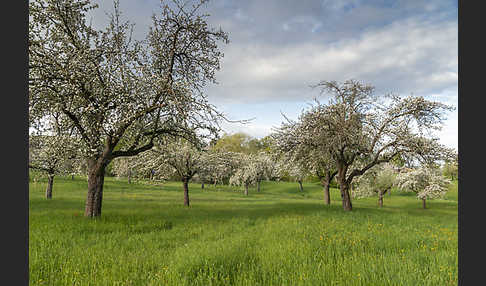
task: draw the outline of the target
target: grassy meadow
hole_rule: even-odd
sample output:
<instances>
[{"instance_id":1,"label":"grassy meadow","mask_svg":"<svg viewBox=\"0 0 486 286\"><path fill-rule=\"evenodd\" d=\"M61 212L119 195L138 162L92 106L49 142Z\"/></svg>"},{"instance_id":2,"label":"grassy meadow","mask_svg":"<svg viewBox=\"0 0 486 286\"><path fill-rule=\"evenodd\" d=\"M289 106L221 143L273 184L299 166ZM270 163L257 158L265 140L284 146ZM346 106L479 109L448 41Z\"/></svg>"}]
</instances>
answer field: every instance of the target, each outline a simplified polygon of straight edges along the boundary
<instances>
[{"instance_id":1,"label":"grassy meadow","mask_svg":"<svg viewBox=\"0 0 486 286\"><path fill-rule=\"evenodd\" d=\"M102 214L101 218L91 219L83 217L87 186L85 178L56 177L54 181L53 200L45 200L46 181L29 182L29 285L347 285L457 285L458 257L458 235L457 180L444 199L428 201L426 211L421 208L421 203L414 195L393 191L385 196L383 209L377 208L377 198L353 199L353 212L343 212L338 190L331 189L331 206L323 205L322 190L318 183L304 183L304 192L300 191L297 183L277 182L264 182L260 194L253 187L248 197L244 197L242 189L235 187L206 185L202 191L200 184L190 184L190 208L183 207L182 183L175 182L153 185L141 182L128 184L125 179L105 178Z\"/></svg>"}]
</instances>

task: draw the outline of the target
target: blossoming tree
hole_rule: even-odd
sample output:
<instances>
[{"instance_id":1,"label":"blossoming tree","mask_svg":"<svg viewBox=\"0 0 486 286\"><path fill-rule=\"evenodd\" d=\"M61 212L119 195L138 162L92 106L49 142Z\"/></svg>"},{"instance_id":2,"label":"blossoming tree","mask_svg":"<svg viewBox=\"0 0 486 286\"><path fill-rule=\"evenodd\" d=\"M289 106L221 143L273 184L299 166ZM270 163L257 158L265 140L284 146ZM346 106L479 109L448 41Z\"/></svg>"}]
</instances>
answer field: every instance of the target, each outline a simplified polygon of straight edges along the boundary
<instances>
[{"instance_id":1,"label":"blossoming tree","mask_svg":"<svg viewBox=\"0 0 486 286\"><path fill-rule=\"evenodd\" d=\"M186 2L173 0L170 6L163 0L161 14L152 16L152 25L145 39L141 41L132 38L132 23L122 21L119 6L117 1L106 28L95 30L86 19L87 12L98 7L87 0L34 0L29 2L29 28L28 43L29 65L29 104L30 112L41 117L48 112L58 112L63 115L63 120L71 122L75 127L82 141L83 155L86 161L88 177L88 189L84 216L96 217L101 215L103 185L106 166L115 158L133 156L151 149L156 138L170 134L187 137L200 129L215 133L217 129L217 121L223 117L207 100L203 90L208 83L215 83L215 71L220 68L220 60L223 55L218 48L218 42L228 43L228 35L220 29L214 29L207 24L206 16L197 11L206 1L202 0L191 6Z\"/></svg>"},{"instance_id":2,"label":"blossoming tree","mask_svg":"<svg viewBox=\"0 0 486 286\"><path fill-rule=\"evenodd\" d=\"M244 194L248 197L248 189L250 185L256 184L257 178L257 173L249 158L250 155L242 155L242 161L241 159L242 166L236 170L235 174L232 175L229 181L230 186L231 185L244 186L245 190L244 189Z\"/></svg>"},{"instance_id":3,"label":"blossoming tree","mask_svg":"<svg viewBox=\"0 0 486 286\"><path fill-rule=\"evenodd\" d=\"M414 170L407 172L400 173L397 177L396 182L396 186L402 191L415 192L418 199L422 200L422 205L425 210L426 206L426 200L431 199L440 198L444 196L448 190L448 187L451 181L443 176L437 169L424 166Z\"/></svg>"},{"instance_id":4,"label":"blossoming tree","mask_svg":"<svg viewBox=\"0 0 486 286\"><path fill-rule=\"evenodd\" d=\"M335 167L337 179L341 193L343 209L348 211L352 210L351 196L349 190L354 178L362 175L374 166L387 162L398 156L428 162L443 160L450 149L438 143L438 138L434 137L430 131L439 130L444 119L443 113L453 108L440 102L429 101L419 96L402 97L394 95L377 96L374 92L374 87L355 80L349 80L342 83L331 81L323 81L315 86L321 88L321 93L328 94L330 98L328 104L321 104L318 100L309 112L315 120L311 121L306 126L307 137L314 141L318 138L319 145L326 150Z\"/></svg>"},{"instance_id":5,"label":"blossoming tree","mask_svg":"<svg viewBox=\"0 0 486 286\"><path fill-rule=\"evenodd\" d=\"M393 165L389 163L385 163L380 165L375 166L366 172L364 175L357 178L356 182L358 186L354 190L353 197L359 198L375 196L378 196L378 203L379 207L383 207L383 199L385 194L390 191L393 186L395 182L395 179L398 173Z\"/></svg>"},{"instance_id":6,"label":"blossoming tree","mask_svg":"<svg viewBox=\"0 0 486 286\"><path fill-rule=\"evenodd\" d=\"M309 175L309 171L302 165L297 162L290 160L286 161L285 162L285 167L282 167L282 170L286 171L289 176L296 182L299 184L299 189L300 191L304 191L303 186L302 184L304 179Z\"/></svg>"},{"instance_id":7,"label":"blossoming tree","mask_svg":"<svg viewBox=\"0 0 486 286\"><path fill-rule=\"evenodd\" d=\"M211 149L206 152L204 152L201 159L204 163L199 171L197 175L198 179L201 183L202 188L204 188L204 182L212 182L215 187L218 182L222 184L228 182L230 177L235 173L240 164L239 160L240 158L240 154L236 152L227 151Z\"/></svg>"},{"instance_id":8,"label":"blossoming tree","mask_svg":"<svg viewBox=\"0 0 486 286\"><path fill-rule=\"evenodd\" d=\"M244 186L245 190L243 194L248 195L248 190L249 186L255 185L257 189L257 192L260 192L260 185L263 180L271 178L277 176L279 172L278 167L279 167L277 161L270 155L264 152L261 152L257 154L240 154L240 160L239 158L240 166L236 170L236 171L231 177L229 181L230 185Z\"/></svg>"},{"instance_id":9,"label":"blossoming tree","mask_svg":"<svg viewBox=\"0 0 486 286\"><path fill-rule=\"evenodd\" d=\"M280 161L287 162L283 166L284 170L296 172L303 174L308 172L317 176L322 184L325 204L330 205L330 183L337 173L334 163L327 149L327 145L321 144L321 138L327 136L325 125L319 127L318 124L325 122L319 120L319 113L311 110L300 115L298 121L294 121L287 118L285 122L271 134L273 150L281 157Z\"/></svg>"},{"instance_id":10,"label":"blossoming tree","mask_svg":"<svg viewBox=\"0 0 486 286\"><path fill-rule=\"evenodd\" d=\"M452 180L456 180L454 179L458 178L458 161L457 159L455 160L449 160L445 161L442 167L442 171L444 176L452 178L450 179Z\"/></svg>"},{"instance_id":11,"label":"blossoming tree","mask_svg":"<svg viewBox=\"0 0 486 286\"><path fill-rule=\"evenodd\" d=\"M112 172L118 177L127 177L127 181L130 185L132 177L136 177L140 175L139 173L140 165L143 164L138 156L133 156L129 157L121 157L117 158L112 161Z\"/></svg>"},{"instance_id":12,"label":"blossoming tree","mask_svg":"<svg viewBox=\"0 0 486 286\"><path fill-rule=\"evenodd\" d=\"M41 171L46 174L48 181L45 196L47 199L51 199L52 195L54 179L55 175L67 174L72 172L71 167L76 152L75 147L71 145L73 141L68 135L29 135L29 168Z\"/></svg>"},{"instance_id":13,"label":"blossoming tree","mask_svg":"<svg viewBox=\"0 0 486 286\"><path fill-rule=\"evenodd\" d=\"M194 145L190 142L181 138L173 140L160 140L154 148L140 155L140 157L144 167L151 170L155 170L158 174L165 175L166 179L175 175L180 178L183 185L184 197L184 206L190 206L188 182L204 167L203 153L201 150L201 146Z\"/></svg>"}]
</instances>

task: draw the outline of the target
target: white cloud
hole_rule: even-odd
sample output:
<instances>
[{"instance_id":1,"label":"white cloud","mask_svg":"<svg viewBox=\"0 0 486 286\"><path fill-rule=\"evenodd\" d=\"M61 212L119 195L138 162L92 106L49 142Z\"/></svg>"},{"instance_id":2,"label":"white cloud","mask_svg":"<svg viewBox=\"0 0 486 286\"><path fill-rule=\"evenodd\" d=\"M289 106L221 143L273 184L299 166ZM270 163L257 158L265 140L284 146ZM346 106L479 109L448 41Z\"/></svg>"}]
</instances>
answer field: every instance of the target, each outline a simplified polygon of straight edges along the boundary
<instances>
[{"instance_id":1,"label":"white cloud","mask_svg":"<svg viewBox=\"0 0 486 286\"><path fill-rule=\"evenodd\" d=\"M228 131L235 130L247 131L252 136L260 137L268 134L274 125L279 125L282 120L281 111L295 119L303 106L319 93L308 86L323 80L344 80L353 78L373 84L379 93L393 92L405 95L412 93L457 106L458 64L458 52L457 5L452 1L432 0L427 2L407 0L392 2L351 0L335 1L305 1L301 2L273 0L263 1L238 1L212 0L206 7L211 17L207 19L214 26L229 32L230 44L221 46L225 54L220 70L216 75L219 85L207 87L210 101L225 110L232 119L257 118L249 125L237 127L228 124ZM142 1L122 0L121 5L125 18L135 23L135 36L141 40L147 32L152 13L161 11L159 0L146 0ZM449 114L440 135L441 141L450 146L457 146L457 112ZM111 11L113 2L97 0L101 9L93 13L95 26L104 24L104 11Z\"/></svg>"},{"instance_id":2,"label":"white cloud","mask_svg":"<svg viewBox=\"0 0 486 286\"><path fill-rule=\"evenodd\" d=\"M412 93L425 95L457 86L457 23L431 23L410 19L364 33L357 39L347 39L329 44L321 44L314 42L307 42L282 47L260 43L230 45L226 49L221 71L217 75L220 86L208 88L214 98L223 97L227 100L244 98L248 101L298 100L302 100L302 94L308 93L309 85L322 80L342 80L353 78L370 82L381 92L392 92L404 94Z\"/></svg>"},{"instance_id":3,"label":"white cloud","mask_svg":"<svg viewBox=\"0 0 486 286\"><path fill-rule=\"evenodd\" d=\"M441 143L449 147L454 148L458 151L458 115L457 110L450 115L449 116L445 122L444 120L444 125L442 129L438 132L436 132L437 137L439 137Z\"/></svg>"}]
</instances>

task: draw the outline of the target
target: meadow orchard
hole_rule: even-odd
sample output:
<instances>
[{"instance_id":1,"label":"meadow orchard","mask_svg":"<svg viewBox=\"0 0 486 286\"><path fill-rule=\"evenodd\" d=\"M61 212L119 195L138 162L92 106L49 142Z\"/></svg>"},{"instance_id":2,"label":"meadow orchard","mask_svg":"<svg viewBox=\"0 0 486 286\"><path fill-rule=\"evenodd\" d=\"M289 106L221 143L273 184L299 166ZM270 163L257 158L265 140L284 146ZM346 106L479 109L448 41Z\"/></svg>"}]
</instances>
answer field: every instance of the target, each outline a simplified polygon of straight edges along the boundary
<instances>
[{"instance_id":1,"label":"meadow orchard","mask_svg":"<svg viewBox=\"0 0 486 286\"><path fill-rule=\"evenodd\" d=\"M158 140L166 141L180 136L193 144L203 146L220 131L218 122L226 118L208 100L202 91L207 83L215 83L215 72L223 55L218 49L218 42L228 43L228 36L225 32L209 27L205 15L198 14L198 9L207 1L201 1L190 7L178 1L163 5L160 16L153 15L151 27L145 41L134 40L131 36L131 23L122 21L118 2L114 1L114 10L105 29L95 30L86 22L86 12L98 7L88 1L70 0L40 0L29 3L29 126L46 135L61 126L70 131L69 137L80 146L78 154L85 162L88 183L85 216L94 217L101 215L103 185L106 168L115 158L135 156L152 149ZM352 210L350 190L354 178L360 176L373 167L400 157L429 164L439 160L446 160L450 150L437 143L436 138L425 137L427 131L439 129L443 120L442 113L453 108L442 103L429 101L421 97L401 97L394 95L379 96L374 93L374 87L356 80L348 80L342 83L334 81L322 81L313 86L330 95L328 104L317 102L311 109L303 112L298 121L285 124L270 137L276 154L294 163L300 173L308 171L319 176L324 188L325 202L329 204L329 184L335 175L340 187L343 209L347 211ZM253 183L258 184L269 175L263 159L267 150L255 158L248 159L242 158L244 169L237 170L231 182L246 186ZM40 122L50 122L47 127Z\"/></svg>"},{"instance_id":2,"label":"meadow orchard","mask_svg":"<svg viewBox=\"0 0 486 286\"><path fill-rule=\"evenodd\" d=\"M429 201L427 210L422 209L413 193L399 192L394 186L382 208L377 208L377 197L355 198L353 212L342 212L339 190L331 186L331 206L322 203L322 188L319 182L303 182L303 192L295 182L263 181L261 193L256 192L256 186L252 187L246 197L238 187L208 184L203 190L198 183L188 183L191 190L191 208L183 207L181 182L169 180L162 185L148 184L149 178L136 180L131 183L111 177L105 179L104 215L94 220L84 218L79 206L83 203L86 184L84 177L76 176L74 182L70 177L58 176L55 197L49 201L44 198L46 179L29 183L29 285L128 285L385 285L457 285L458 271L458 258L457 181L453 182L444 198Z\"/></svg>"},{"instance_id":3,"label":"meadow orchard","mask_svg":"<svg viewBox=\"0 0 486 286\"><path fill-rule=\"evenodd\" d=\"M374 87L355 80L349 80L342 83L334 81L323 81L315 86L331 96L329 101L326 105L316 100L316 104L309 110L303 112L297 122L284 123L276 133L275 139L279 152L296 153L298 159L304 158L308 161L315 161L321 173L326 173L327 181L335 175L341 191L343 209L347 211L352 210L350 190L354 179L364 174L373 167L389 162L397 158L405 158L409 161L417 161L423 164L429 164L454 157L454 150L438 143L436 138L424 135L440 128L443 120L443 113L453 108L442 103L430 101L420 97L401 97L394 95L377 96L374 92Z\"/></svg>"},{"instance_id":4,"label":"meadow orchard","mask_svg":"<svg viewBox=\"0 0 486 286\"><path fill-rule=\"evenodd\" d=\"M223 55L218 49L217 41L228 42L228 37L225 32L208 27L204 16L196 13L205 0L190 8L175 0L175 9L164 3L160 16L153 15L153 22L145 42L136 41L131 36L131 23L121 21L121 12L116 1L114 11L109 17L109 25L103 30L94 30L86 19L86 12L97 7L89 1L71 0L36 0L29 2L29 115L32 128L34 123L56 115L62 115L59 120L75 128L81 142L88 171L88 192L85 207L85 216L94 217L101 215L103 185L105 169L112 160L118 157L133 156L151 149L156 138L165 135L192 136L196 130L216 132L215 122L223 117L207 100L201 89L207 84L215 82L214 74L219 68L219 61Z\"/></svg>"},{"instance_id":5,"label":"meadow orchard","mask_svg":"<svg viewBox=\"0 0 486 286\"><path fill-rule=\"evenodd\" d=\"M31 0L29 4L29 282L35 285L457 285L457 151L440 143L434 132L441 129L445 119L444 114L454 109L451 105L417 96L400 96L396 94L376 94L374 86L356 79L342 81L322 80L312 86L326 102L317 99L294 120L288 118L264 138L253 138L245 133L227 134L220 123L247 123L252 120L231 121L208 100L207 87L214 83L223 57L220 44L229 44L229 35L221 29L210 26L209 15L203 13L207 0L163 0L143 41L133 38L133 24L123 20L119 1L115 1L104 28L95 29L86 17L99 6L88 0Z\"/></svg>"}]
</instances>

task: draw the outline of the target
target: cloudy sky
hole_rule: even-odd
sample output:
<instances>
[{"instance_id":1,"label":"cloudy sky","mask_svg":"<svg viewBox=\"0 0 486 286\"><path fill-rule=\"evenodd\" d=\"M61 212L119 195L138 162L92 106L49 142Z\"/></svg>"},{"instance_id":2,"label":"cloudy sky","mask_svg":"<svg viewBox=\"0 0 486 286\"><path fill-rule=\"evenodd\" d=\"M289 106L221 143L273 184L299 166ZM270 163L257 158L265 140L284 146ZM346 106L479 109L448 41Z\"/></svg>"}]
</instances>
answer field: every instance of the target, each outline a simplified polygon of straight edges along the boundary
<instances>
[{"instance_id":1,"label":"cloudy sky","mask_svg":"<svg viewBox=\"0 0 486 286\"><path fill-rule=\"evenodd\" d=\"M458 95L458 23L457 0L409 0L397 1L375 0L307 0L302 1L284 0L250 0L246 1L212 0L203 7L203 11L210 14L208 23L229 33L230 44L220 46L225 55L220 70L216 75L219 84L207 87L208 99L232 119L256 118L248 125L225 124L224 128L229 133L243 131L255 137L262 137L268 134L283 121L282 113L295 120L303 109L307 108L315 96L324 102L318 91L309 86L323 80L337 80L356 79L375 85L377 94L394 93L406 96L412 94L443 102L457 107ZM151 14L160 12L160 0L121 0L120 5L125 18L135 23L135 34L142 40L151 23ZM438 133L442 143L457 149L458 131L457 109L448 114L442 131ZM113 5L111 0L98 0L101 9L93 13L94 23L104 17L103 11L111 11Z\"/></svg>"}]
</instances>

